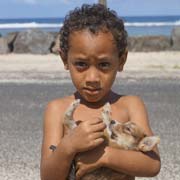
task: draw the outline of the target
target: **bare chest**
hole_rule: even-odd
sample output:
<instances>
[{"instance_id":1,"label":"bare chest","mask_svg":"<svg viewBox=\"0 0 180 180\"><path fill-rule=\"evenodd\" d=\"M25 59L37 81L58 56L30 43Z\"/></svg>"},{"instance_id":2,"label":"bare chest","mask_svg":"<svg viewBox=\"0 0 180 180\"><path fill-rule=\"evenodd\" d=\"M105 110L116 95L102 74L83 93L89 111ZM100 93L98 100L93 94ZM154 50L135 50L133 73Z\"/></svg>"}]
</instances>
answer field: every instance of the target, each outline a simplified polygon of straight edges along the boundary
<instances>
[{"instance_id":1,"label":"bare chest","mask_svg":"<svg viewBox=\"0 0 180 180\"><path fill-rule=\"evenodd\" d=\"M80 121L78 120L83 121L90 120L96 118L101 118L102 116L102 108L96 109L85 108L79 107L74 113L74 117L72 118L76 121ZM122 106L118 107L118 109L115 105L114 108L112 105L112 110L111 115L112 119L116 120L122 123L124 123L128 121L129 121L129 119L128 112L126 108Z\"/></svg>"}]
</instances>

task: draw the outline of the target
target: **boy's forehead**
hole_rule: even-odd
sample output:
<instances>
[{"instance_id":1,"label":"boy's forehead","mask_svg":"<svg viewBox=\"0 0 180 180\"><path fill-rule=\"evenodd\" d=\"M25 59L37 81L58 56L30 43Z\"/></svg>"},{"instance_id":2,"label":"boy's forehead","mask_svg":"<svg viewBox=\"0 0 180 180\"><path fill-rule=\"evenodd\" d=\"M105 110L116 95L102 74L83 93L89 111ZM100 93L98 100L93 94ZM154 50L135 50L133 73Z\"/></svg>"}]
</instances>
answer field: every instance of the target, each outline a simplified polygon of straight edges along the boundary
<instances>
[{"instance_id":1,"label":"boy's forehead","mask_svg":"<svg viewBox=\"0 0 180 180\"><path fill-rule=\"evenodd\" d=\"M102 34L111 35L112 37L112 35L111 31L106 28L102 28L96 31L92 31L88 29L76 30L75 30L70 33L70 37L74 37L76 35L82 34L80 35L84 34L82 35L87 35L95 37Z\"/></svg>"},{"instance_id":2,"label":"boy's forehead","mask_svg":"<svg viewBox=\"0 0 180 180\"><path fill-rule=\"evenodd\" d=\"M96 42L98 43L99 42L109 43L115 45L115 41L113 36L111 32L109 31L99 31L95 33L92 32L88 30L82 30L78 31L75 31L70 34L69 39L69 47L76 45L77 47L79 44L80 43L85 43L89 44Z\"/></svg>"},{"instance_id":3,"label":"boy's forehead","mask_svg":"<svg viewBox=\"0 0 180 180\"><path fill-rule=\"evenodd\" d=\"M83 57L96 57L100 58L104 57L113 57L118 55L118 50L116 44L112 35L111 32L99 32L95 34L87 30L83 31L77 31L72 33L69 40L69 49L68 53L69 57L75 57L79 56Z\"/></svg>"}]
</instances>

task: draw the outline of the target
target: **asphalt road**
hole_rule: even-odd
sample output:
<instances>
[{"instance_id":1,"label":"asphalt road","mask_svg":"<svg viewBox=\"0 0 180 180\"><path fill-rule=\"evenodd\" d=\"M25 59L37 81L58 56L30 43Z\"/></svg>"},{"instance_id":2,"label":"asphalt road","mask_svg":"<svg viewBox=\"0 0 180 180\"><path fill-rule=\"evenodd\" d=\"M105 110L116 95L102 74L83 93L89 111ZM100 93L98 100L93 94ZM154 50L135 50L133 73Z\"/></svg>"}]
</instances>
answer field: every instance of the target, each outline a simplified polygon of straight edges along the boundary
<instances>
[{"instance_id":1,"label":"asphalt road","mask_svg":"<svg viewBox=\"0 0 180 180\"><path fill-rule=\"evenodd\" d=\"M72 93L74 89L70 82L62 83L50 83L52 82L44 83L1 83L0 84L0 162L0 180L39 180L39 172L40 152L42 136L42 121L44 109L48 101L52 99L64 96ZM121 94L131 94L138 95L142 97L148 109L149 115L150 123L155 134L159 135L161 139L161 142L159 146L162 162L162 166L160 174L156 177L149 179L156 180L180 180L180 154L179 156L180 148L180 79L146 78L130 78L132 79L125 78L117 82L113 88L113 89Z\"/></svg>"}]
</instances>

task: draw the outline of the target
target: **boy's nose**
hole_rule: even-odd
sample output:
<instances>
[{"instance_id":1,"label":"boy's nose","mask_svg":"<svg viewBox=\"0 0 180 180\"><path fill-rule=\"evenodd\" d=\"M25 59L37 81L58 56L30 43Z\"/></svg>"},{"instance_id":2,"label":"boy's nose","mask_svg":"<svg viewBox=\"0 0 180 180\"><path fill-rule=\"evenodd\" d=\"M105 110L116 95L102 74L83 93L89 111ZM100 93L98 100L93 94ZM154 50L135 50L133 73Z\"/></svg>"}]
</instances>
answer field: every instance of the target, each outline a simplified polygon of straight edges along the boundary
<instances>
[{"instance_id":1,"label":"boy's nose","mask_svg":"<svg viewBox=\"0 0 180 180\"><path fill-rule=\"evenodd\" d=\"M89 70L87 71L86 78L86 83L99 83L100 81L100 76L99 71L94 67L93 67L89 68Z\"/></svg>"}]
</instances>

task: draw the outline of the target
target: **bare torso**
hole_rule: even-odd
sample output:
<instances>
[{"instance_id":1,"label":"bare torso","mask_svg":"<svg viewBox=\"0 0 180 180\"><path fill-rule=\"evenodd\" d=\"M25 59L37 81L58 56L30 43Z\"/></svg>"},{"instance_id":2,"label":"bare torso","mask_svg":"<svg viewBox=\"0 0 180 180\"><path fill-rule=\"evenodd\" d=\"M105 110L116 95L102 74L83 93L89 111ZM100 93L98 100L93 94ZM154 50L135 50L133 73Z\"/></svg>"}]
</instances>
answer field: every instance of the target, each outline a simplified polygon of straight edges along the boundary
<instances>
[{"instance_id":1,"label":"bare torso","mask_svg":"<svg viewBox=\"0 0 180 180\"><path fill-rule=\"evenodd\" d=\"M136 178L113 170L109 168L103 167L102 167L84 175L81 179L84 180L96 180L94 179L103 180L133 180ZM91 108L86 106L82 104L80 104L74 113L74 120L77 121L84 121L89 120L95 118L100 118L101 116L102 107L98 108ZM120 97L119 98L115 103L111 104L112 112L112 119L115 119L119 121L120 122L124 123L128 121L128 112L126 107ZM67 133L66 131L65 133Z\"/></svg>"}]
</instances>

